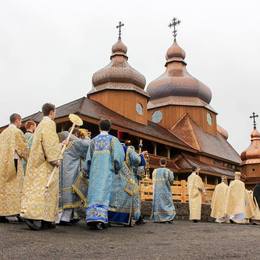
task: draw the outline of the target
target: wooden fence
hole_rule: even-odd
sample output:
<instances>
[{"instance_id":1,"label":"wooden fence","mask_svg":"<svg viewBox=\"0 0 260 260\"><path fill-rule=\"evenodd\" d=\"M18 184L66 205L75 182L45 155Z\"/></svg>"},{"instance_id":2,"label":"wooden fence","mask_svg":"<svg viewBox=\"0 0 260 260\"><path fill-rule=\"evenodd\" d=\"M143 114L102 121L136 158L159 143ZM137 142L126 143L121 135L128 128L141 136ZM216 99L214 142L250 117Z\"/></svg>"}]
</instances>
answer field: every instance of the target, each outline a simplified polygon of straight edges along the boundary
<instances>
[{"instance_id":1,"label":"wooden fence","mask_svg":"<svg viewBox=\"0 0 260 260\"><path fill-rule=\"evenodd\" d=\"M171 188L172 192L173 200L176 201L181 202L183 203L188 202L187 181L186 180L182 180L180 181L175 181ZM148 179L144 179L140 182L141 198L142 201L151 201L153 197L153 185L152 180L147 178ZM206 189L206 195L203 195L202 199L204 204L209 204L211 201L212 196L216 185L204 184Z\"/></svg>"}]
</instances>

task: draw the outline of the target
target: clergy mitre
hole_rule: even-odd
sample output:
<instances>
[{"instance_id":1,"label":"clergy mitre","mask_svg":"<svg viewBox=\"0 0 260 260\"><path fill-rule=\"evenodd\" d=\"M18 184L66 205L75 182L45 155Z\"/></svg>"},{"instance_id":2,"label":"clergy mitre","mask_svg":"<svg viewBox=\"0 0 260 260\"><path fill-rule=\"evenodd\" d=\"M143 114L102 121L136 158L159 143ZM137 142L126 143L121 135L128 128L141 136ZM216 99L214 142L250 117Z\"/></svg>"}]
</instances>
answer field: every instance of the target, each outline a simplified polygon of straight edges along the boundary
<instances>
[{"instance_id":1,"label":"clergy mitre","mask_svg":"<svg viewBox=\"0 0 260 260\"><path fill-rule=\"evenodd\" d=\"M91 138L91 132L86 129L82 128L79 129L80 134L80 138L84 138L82 139L87 138Z\"/></svg>"}]
</instances>

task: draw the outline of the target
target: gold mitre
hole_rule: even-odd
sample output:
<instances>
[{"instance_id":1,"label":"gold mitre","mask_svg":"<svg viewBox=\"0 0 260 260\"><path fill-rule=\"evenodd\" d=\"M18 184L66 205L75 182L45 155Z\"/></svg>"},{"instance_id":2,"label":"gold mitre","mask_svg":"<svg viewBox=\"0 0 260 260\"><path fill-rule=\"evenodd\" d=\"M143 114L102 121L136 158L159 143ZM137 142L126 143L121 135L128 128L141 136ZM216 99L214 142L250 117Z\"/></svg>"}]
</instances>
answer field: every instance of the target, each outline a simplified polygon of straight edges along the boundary
<instances>
[{"instance_id":1,"label":"gold mitre","mask_svg":"<svg viewBox=\"0 0 260 260\"><path fill-rule=\"evenodd\" d=\"M91 136L91 132L86 129L82 128L79 129L80 135L80 136L85 138L88 137L90 138Z\"/></svg>"}]
</instances>

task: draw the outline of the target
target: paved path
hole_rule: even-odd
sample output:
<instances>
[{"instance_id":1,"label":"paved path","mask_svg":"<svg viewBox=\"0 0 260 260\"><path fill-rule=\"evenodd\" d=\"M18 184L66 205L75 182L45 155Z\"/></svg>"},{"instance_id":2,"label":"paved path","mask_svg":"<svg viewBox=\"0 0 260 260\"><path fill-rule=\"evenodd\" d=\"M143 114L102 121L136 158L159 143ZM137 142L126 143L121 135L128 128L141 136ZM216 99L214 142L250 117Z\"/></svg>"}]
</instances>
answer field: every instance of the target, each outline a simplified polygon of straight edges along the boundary
<instances>
[{"instance_id":1,"label":"paved path","mask_svg":"<svg viewBox=\"0 0 260 260\"><path fill-rule=\"evenodd\" d=\"M132 228L118 227L109 228L108 230L96 232L88 230L83 223L77 225L72 227L58 227L54 230L38 232L28 230L24 224L0 224L0 259L111 259L215 259L260 259L260 226L205 223L194 224L186 221L176 221L174 225L166 224L158 224L148 223L143 226L137 226Z\"/></svg>"}]
</instances>

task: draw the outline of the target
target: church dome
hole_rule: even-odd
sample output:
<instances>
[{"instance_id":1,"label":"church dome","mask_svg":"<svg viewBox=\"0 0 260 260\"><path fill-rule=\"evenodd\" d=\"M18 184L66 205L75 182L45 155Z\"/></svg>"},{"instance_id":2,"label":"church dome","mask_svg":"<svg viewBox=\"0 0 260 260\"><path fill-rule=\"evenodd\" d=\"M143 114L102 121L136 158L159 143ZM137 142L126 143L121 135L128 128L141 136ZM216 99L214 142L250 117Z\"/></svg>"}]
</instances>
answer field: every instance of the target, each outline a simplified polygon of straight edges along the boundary
<instances>
[{"instance_id":1,"label":"church dome","mask_svg":"<svg viewBox=\"0 0 260 260\"><path fill-rule=\"evenodd\" d=\"M243 162L244 161L254 159L260 159L260 134L258 130L254 129L251 135L251 143L249 147L241 154L241 158Z\"/></svg>"},{"instance_id":2,"label":"church dome","mask_svg":"<svg viewBox=\"0 0 260 260\"><path fill-rule=\"evenodd\" d=\"M227 130L222 127L218 125L217 126L217 130L219 134L223 136L226 140L228 139L229 135L227 131Z\"/></svg>"},{"instance_id":3,"label":"church dome","mask_svg":"<svg viewBox=\"0 0 260 260\"><path fill-rule=\"evenodd\" d=\"M186 56L185 51L176 43L178 42L174 42L171 47L167 50L166 56L166 60L168 61L172 59L178 59L179 57L180 61L184 60Z\"/></svg>"},{"instance_id":4,"label":"church dome","mask_svg":"<svg viewBox=\"0 0 260 260\"><path fill-rule=\"evenodd\" d=\"M185 56L185 52L175 41L172 45L168 50L166 54L166 70L161 76L154 80L148 85L147 90L148 94L150 95L152 100L163 98L171 96L184 97L195 97L199 98L208 104L210 103L212 96L211 90L207 86L191 75L188 72L186 68Z\"/></svg>"},{"instance_id":5,"label":"church dome","mask_svg":"<svg viewBox=\"0 0 260 260\"><path fill-rule=\"evenodd\" d=\"M119 39L112 47L112 55L117 55L115 54L121 55L119 54L123 55L126 55L127 51L127 46L123 43L121 39Z\"/></svg>"},{"instance_id":6,"label":"church dome","mask_svg":"<svg viewBox=\"0 0 260 260\"><path fill-rule=\"evenodd\" d=\"M144 89L146 82L145 77L140 73L132 67L131 67L127 61L128 60L127 51L127 47L122 41L120 37L118 40L112 47L111 61L108 65L94 73L92 79L93 86L96 90L103 86L108 84L112 85L116 85L119 87L120 83L127 84L136 88Z\"/></svg>"}]
</instances>

